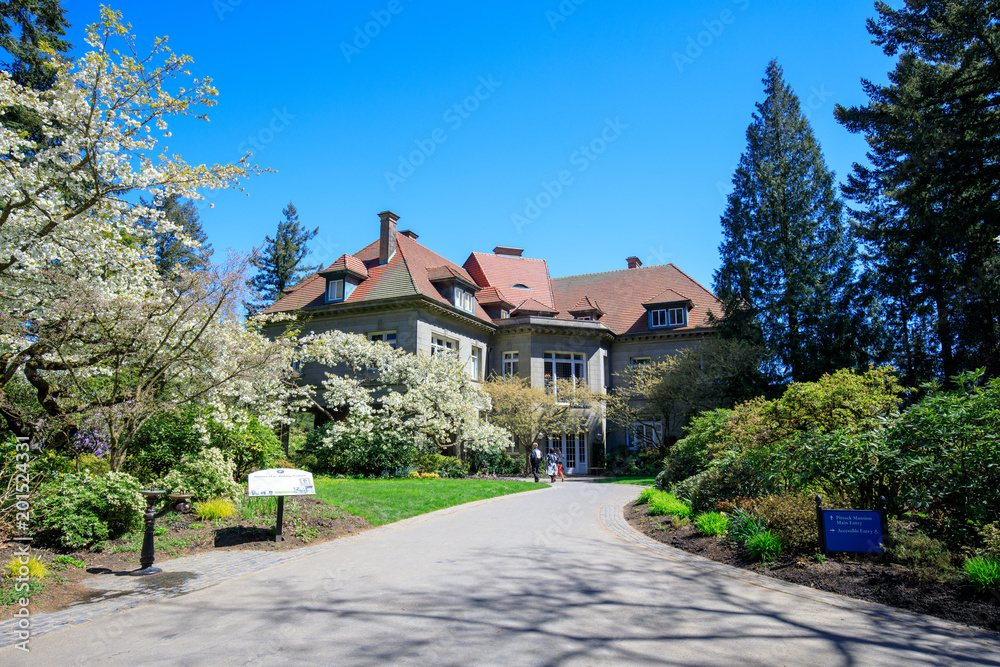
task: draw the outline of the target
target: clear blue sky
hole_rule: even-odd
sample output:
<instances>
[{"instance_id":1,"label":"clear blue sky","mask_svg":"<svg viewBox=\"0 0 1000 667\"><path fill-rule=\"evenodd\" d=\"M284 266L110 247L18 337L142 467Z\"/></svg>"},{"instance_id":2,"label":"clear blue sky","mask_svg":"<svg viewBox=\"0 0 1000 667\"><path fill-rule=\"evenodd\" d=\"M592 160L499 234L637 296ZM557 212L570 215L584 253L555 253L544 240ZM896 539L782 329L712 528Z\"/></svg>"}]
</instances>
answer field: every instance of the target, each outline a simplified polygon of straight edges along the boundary
<instances>
[{"instance_id":1,"label":"clear blue sky","mask_svg":"<svg viewBox=\"0 0 1000 667\"><path fill-rule=\"evenodd\" d=\"M389 208L400 215L400 228L417 231L422 243L459 264L473 251L490 252L495 245L523 247L527 256L547 258L553 277L625 268L625 257L636 254L647 264L672 262L709 288L718 262L719 220L755 103L763 98L762 76L769 59L776 58L806 107L827 161L841 181L865 152L864 138L849 134L832 119L834 104L864 104L861 77L882 83L893 64L870 40L864 21L875 14L872 1L804 2L749 0L694 2L579 0L469 1L389 0L272 3L253 0L115 2L145 46L157 35L168 35L175 51L194 56L193 74L212 76L221 94L208 123L186 120L173 124L169 148L193 163L234 161L251 149L256 162L277 171L248 181L249 196L225 191L200 204L202 224L215 248L246 252L274 232L284 206L292 200L305 224L321 230L312 247L316 264L358 249L378 237L378 212ZM76 49L83 47L83 27L97 18L98 3L63 0ZM513 216L533 217L529 224L514 224Z\"/></svg>"}]
</instances>

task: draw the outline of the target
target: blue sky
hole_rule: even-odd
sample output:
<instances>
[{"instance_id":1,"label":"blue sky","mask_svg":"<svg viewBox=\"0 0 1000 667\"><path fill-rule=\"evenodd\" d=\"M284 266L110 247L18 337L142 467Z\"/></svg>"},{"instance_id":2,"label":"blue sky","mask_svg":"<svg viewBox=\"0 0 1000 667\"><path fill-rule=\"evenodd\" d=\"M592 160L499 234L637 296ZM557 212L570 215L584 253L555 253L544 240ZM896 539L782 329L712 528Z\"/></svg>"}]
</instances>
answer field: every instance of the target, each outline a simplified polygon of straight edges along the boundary
<instances>
[{"instance_id":1,"label":"blue sky","mask_svg":"<svg viewBox=\"0 0 1000 667\"><path fill-rule=\"evenodd\" d=\"M142 45L166 34L174 51L194 56L193 74L212 77L221 94L208 123L185 119L173 124L169 148L192 163L234 161L250 149L256 163L277 170L248 180L249 196L227 191L199 204L202 224L215 248L247 252L275 230L285 204L294 202L304 223L320 230L312 245L314 263L329 263L342 253L355 251L378 237L378 212L389 208L400 215L400 228L418 232L421 242L460 265L471 251L489 252L496 244L525 248L525 255L546 258L553 277L625 268L625 257L636 254L646 265L672 262L710 289L721 239L719 220L755 103L763 98L761 79L769 59L776 58L806 108L828 164L842 181L855 161L864 160L865 139L848 133L832 119L834 104L865 104L861 78L883 83L893 64L869 39L864 20L875 15L873 3L740 0L677 3L648 0L542 0L474 2L395 0L272 3L256 0L116 2ZM64 0L73 45L83 47L83 27L97 18L98 3Z\"/></svg>"}]
</instances>

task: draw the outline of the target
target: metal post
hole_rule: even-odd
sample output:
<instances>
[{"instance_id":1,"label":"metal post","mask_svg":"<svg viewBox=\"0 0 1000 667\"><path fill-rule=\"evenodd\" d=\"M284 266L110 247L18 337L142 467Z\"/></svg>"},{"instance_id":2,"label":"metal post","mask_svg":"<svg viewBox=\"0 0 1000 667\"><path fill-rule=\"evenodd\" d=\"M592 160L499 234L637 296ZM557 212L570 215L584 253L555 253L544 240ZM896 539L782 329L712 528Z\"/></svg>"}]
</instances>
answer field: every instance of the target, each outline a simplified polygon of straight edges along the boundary
<instances>
[{"instance_id":1,"label":"metal post","mask_svg":"<svg viewBox=\"0 0 1000 667\"><path fill-rule=\"evenodd\" d=\"M827 553L826 546L826 542L823 523L822 506L822 501L821 496L817 495L815 497L818 538L820 553L825 556Z\"/></svg>"},{"instance_id":2,"label":"metal post","mask_svg":"<svg viewBox=\"0 0 1000 667\"><path fill-rule=\"evenodd\" d=\"M283 526L284 500L285 500L285 496L278 496L277 505L277 513L274 542L278 542L285 541L282 534Z\"/></svg>"},{"instance_id":3,"label":"metal post","mask_svg":"<svg viewBox=\"0 0 1000 667\"><path fill-rule=\"evenodd\" d=\"M155 561L154 546L155 512L154 506L158 497L163 494L164 490L146 490L140 492L147 499L147 507L144 517L145 527L143 543L140 558L140 569L129 573L133 575L145 575L157 573L162 570L152 567Z\"/></svg>"}]
</instances>

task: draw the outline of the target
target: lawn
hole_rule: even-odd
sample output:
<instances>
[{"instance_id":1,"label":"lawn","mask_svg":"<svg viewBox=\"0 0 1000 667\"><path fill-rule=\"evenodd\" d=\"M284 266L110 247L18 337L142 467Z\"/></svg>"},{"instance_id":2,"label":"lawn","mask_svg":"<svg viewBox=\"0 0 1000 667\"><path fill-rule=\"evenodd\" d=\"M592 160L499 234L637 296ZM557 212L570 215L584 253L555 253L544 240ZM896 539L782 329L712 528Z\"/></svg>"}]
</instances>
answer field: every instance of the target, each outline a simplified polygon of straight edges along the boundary
<instances>
[{"instance_id":1,"label":"lawn","mask_svg":"<svg viewBox=\"0 0 1000 667\"><path fill-rule=\"evenodd\" d=\"M315 482L318 499L347 511L356 516L364 517L377 526L440 509L465 503L540 488L539 484L517 481L451 479L411 479L361 480L317 478Z\"/></svg>"},{"instance_id":2,"label":"lawn","mask_svg":"<svg viewBox=\"0 0 1000 667\"><path fill-rule=\"evenodd\" d=\"M627 484L650 486L655 486L655 475L632 475L594 480L600 483Z\"/></svg>"}]
</instances>

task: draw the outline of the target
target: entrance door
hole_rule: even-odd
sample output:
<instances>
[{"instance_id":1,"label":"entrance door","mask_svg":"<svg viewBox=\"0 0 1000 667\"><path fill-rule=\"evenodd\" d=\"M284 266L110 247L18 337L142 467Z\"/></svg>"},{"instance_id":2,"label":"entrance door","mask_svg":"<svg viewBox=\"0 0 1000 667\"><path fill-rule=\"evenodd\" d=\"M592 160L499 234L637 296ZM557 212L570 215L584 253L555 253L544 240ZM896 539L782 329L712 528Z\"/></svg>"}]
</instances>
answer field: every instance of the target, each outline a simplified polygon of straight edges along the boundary
<instances>
[{"instance_id":1,"label":"entrance door","mask_svg":"<svg viewBox=\"0 0 1000 667\"><path fill-rule=\"evenodd\" d=\"M586 441L586 434L556 436L548 438L548 450L559 448L562 452L564 463L564 473L569 474L586 474L588 470L588 465Z\"/></svg>"}]
</instances>

